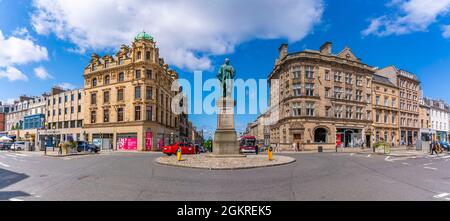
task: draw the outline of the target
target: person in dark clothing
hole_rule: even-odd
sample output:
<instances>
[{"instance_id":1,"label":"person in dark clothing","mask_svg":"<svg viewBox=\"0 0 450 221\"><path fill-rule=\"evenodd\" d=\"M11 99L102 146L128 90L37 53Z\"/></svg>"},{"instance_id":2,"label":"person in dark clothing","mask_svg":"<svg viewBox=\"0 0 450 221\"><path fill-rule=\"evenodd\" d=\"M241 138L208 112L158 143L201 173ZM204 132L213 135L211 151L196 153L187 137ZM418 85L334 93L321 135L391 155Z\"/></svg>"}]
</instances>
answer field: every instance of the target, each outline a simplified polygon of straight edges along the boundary
<instances>
[{"instance_id":1,"label":"person in dark clothing","mask_svg":"<svg viewBox=\"0 0 450 221\"><path fill-rule=\"evenodd\" d=\"M430 145L431 153L431 155L434 155L435 152L437 156L438 155L437 148L437 144L435 140L433 140Z\"/></svg>"}]
</instances>

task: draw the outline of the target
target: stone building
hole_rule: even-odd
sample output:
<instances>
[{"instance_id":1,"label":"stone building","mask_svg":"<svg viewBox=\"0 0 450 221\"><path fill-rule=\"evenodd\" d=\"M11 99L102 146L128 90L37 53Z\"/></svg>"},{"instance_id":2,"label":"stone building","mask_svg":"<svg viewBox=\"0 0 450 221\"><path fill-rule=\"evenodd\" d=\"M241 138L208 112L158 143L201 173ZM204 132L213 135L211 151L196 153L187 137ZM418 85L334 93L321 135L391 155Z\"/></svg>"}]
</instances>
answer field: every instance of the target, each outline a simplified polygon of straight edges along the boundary
<instances>
[{"instance_id":1,"label":"stone building","mask_svg":"<svg viewBox=\"0 0 450 221\"><path fill-rule=\"evenodd\" d=\"M373 75L372 99L373 115L374 134L375 142L383 141L389 143L393 146L398 146L400 142L399 131L399 88L394 84L387 78L377 75Z\"/></svg>"},{"instance_id":2,"label":"stone building","mask_svg":"<svg viewBox=\"0 0 450 221\"><path fill-rule=\"evenodd\" d=\"M12 105L10 111L6 116L6 130L8 131L8 135L17 140L29 141L33 149L38 143L37 135L38 133L38 129L41 129L45 127L45 112L46 104L49 94L42 94L44 95L34 97L22 96Z\"/></svg>"},{"instance_id":3,"label":"stone building","mask_svg":"<svg viewBox=\"0 0 450 221\"><path fill-rule=\"evenodd\" d=\"M361 147L372 142L372 109L371 105L372 97L372 77L375 69L363 63L347 47L337 54L332 54L332 44L327 42L318 50L305 50L300 52L288 53L288 45L282 44L279 50L279 57L276 61L275 66L269 76L270 88L270 105L272 110L270 114L270 119L277 119L270 127L270 142L277 145L283 149L292 149L293 144L302 150L316 150L320 146L326 149L335 149L337 145L344 147Z\"/></svg>"},{"instance_id":4,"label":"stone building","mask_svg":"<svg viewBox=\"0 0 450 221\"><path fill-rule=\"evenodd\" d=\"M416 142L419 138L420 127L419 120L419 108L421 93L420 82L415 75L404 70L399 69L394 66L389 66L382 69L376 71L376 74L389 78L391 82L399 87L400 99L399 103L400 119L400 145L414 146Z\"/></svg>"},{"instance_id":5,"label":"stone building","mask_svg":"<svg viewBox=\"0 0 450 221\"><path fill-rule=\"evenodd\" d=\"M429 111L430 121L431 126L430 129L431 129L430 133L439 141L448 141L449 119L449 106L445 101L441 100L436 100L428 98L423 98L424 103L429 107Z\"/></svg>"},{"instance_id":6,"label":"stone building","mask_svg":"<svg viewBox=\"0 0 450 221\"><path fill-rule=\"evenodd\" d=\"M82 130L84 114L83 100L84 96L83 89L69 90L65 90L58 87L53 87L51 93L47 100L46 107L46 128L39 130L39 140L48 147L56 147L59 143L67 141L79 141L85 139Z\"/></svg>"},{"instance_id":7,"label":"stone building","mask_svg":"<svg viewBox=\"0 0 450 221\"><path fill-rule=\"evenodd\" d=\"M0 100L0 134L1 132L0 136L3 136L7 134L5 130L6 130L6 114L8 114L11 108L11 105L5 104L3 104Z\"/></svg>"},{"instance_id":8,"label":"stone building","mask_svg":"<svg viewBox=\"0 0 450 221\"><path fill-rule=\"evenodd\" d=\"M423 98L420 100L419 109L419 115L420 129L420 136L422 141L431 141L432 135L430 116L430 107L427 103L429 102L425 102Z\"/></svg>"},{"instance_id":9,"label":"stone building","mask_svg":"<svg viewBox=\"0 0 450 221\"><path fill-rule=\"evenodd\" d=\"M179 135L178 116L171 111L171 105L173 97L180 92L171 90L172 83L179 77L175 71L170 70L159 55L159 51L153 38L143 31L134 40L131 47L123 45L115 56L106 55L101 57L93 53L90 63L84 70L84 116L83 127L89 141L101 140L113 144L113 149L130 150L159 150L165 145L177 140Z\"/></svg>"}]
</instances>

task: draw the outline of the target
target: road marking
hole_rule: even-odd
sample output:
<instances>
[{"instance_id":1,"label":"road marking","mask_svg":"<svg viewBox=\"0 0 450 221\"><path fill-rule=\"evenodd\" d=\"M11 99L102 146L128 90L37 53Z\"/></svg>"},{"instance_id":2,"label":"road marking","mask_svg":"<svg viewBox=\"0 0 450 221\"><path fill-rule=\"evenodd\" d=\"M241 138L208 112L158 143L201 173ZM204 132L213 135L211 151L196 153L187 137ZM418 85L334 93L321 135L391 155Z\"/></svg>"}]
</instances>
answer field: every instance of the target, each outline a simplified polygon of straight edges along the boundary
<instances>
[{"instance_id":1,"label":"road marking","mask_svg":"<svg viewBox=\"0 0 450 221\"><path fill-rule=\"evenodd\" d=\"M5 154L5 155L11 157L15 157L13 158L17 157L17 156L10 154Z\"/></svg>"},{"instance_id":2,"label":"road marking","mask_svg":"<svg viewBox=\"0 0 450 221\"><path fill-rule=\"evenodd\" d=\"M450 195L449 193L440 193L442 194L435 195L434 198L438 198L437 199L445 197L449 195Z\"/></svg>"},{"instance_id":3,"label":"road marking","mask_svg":"<svg viewBox=\"0 0 450 221\"><path fill-rule=\"evenodd\" d=\"M27 157L29 156L21 153L14 153L14 155L26 157Z\"/></svg>"},{"instance_id":4,"label":"road marking","mask_svg":"<svg viewBox=\"0 0 450 221\"><path fill-rule=\"evenodd\" d=\"M408 163L402 162L404 163L401 164L406 165L411 165Z\"/></svg>"},{"instance_id":5,"label":"road marking","mask_svg":"<svg viewBox=\"0 0 450 221\"><path fill-rule=\"evenodd\" d=\"M424 167L425 169L436 170L437 170L437 168L429 167Z\"/></svg>"},{"instance_id":6,"label":"road marking","mask_svg":"<svg viewBox=\"0 0 450 221\"><path fill-rule=\"evenodd\" d=\"M425 163L427 164L422 164L425 166L431 165L435 163Z\"/></svg>"},{"instance_id":7,"label":"road marking","mask_svg":"<svg viewBox=\"0 0 450 221\"><path fill-rule=\"evenodd\" d=\"M355 153L351 153L350 156L353 156L354 154Z\"/></svg>"},{"instance_id":8,"label":"road marking","mask_svg":"<svg viewBox=\"0 0 450 221\"><path fill-rule=\"evenodd\" d=\"M10 198L9 201L24 201L24 200L16 198Z\"/></svg>"},{"instance_id":9,"label":"road marking","mask_svg":"<svg viewBox=\"0 0 450 221\"><path fill-rule=\"evenodd\" d=\"M0 161L0 166L6 167L10 167L10 166L1 162Z\"/></svg>"},{"instance_id":10,"label":"road marking","mask_svg":"<svg viewBox=\"0 0 450 221\"><path fill-rule=\"evenodd\" d=\"M370 158L371 156L371 154L370 154L366 157Z\"/></svg>"}]
</instances>

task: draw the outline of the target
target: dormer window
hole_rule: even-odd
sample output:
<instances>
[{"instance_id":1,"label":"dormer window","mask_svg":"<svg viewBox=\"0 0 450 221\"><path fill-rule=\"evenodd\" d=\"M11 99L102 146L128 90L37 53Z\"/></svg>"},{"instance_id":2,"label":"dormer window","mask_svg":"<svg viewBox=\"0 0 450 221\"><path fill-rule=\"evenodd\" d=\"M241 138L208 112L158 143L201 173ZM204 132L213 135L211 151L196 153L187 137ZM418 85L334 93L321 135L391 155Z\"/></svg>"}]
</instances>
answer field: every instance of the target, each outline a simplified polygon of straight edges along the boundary
<instances>
[{"instance_id":1,"label":"dormer window","mask_svg":"<svg viewBox=\"0 0 450 221\"><path fill-rule=\"evenodd\" d=\"M93 64L91 67L91 71L96 71L96 66Z\"/></svg>"},{"instance_id":2,"label":"dormer window","mask_svg":"<svg viewBox=\"0 0 450 221\"><path fill-rule=\"evenodd\" d=\"M97 78L93 78L92 81L92 85L93 87L97 86Z\"/></svg>"},{"instance_id":3,"label":"dormer window","mask_svg":"<svg viewBox=\"0 0 450 221\"><path fill-rule=\"evenodd\" d=\"M109 67L109 61L105 61L104 66L105 68Z\"/></svg>"},{"instance_id":4,"label":"dormer window","mask_svg":"<svg viewBox=\"0 0 450 221\"><path fill-rule=\"evenodd\" d=\"M146 60L150 60L151 59L151 55L149 51L147 51L146 54Z\"/></svg>"},{"instance_id":5,"label":"dormer window","mask_svg":"<svg viewBox=\"0 0 450 221\"><path fill-rule=\"evenodd\" d=\"M139 50L137 53L137 60L140 60L141 58L141 52Z\"/></svg>"},{"instance_id":6,"label":"dormer window","mask_svg":"<svg viewBox=\"0 0 450 221\"><path fill-rule=\"evenodd\" d=\"M123 64L123 59L121 58L118 59L118 64L121 65Z\"/></svg>"}]
</instances>

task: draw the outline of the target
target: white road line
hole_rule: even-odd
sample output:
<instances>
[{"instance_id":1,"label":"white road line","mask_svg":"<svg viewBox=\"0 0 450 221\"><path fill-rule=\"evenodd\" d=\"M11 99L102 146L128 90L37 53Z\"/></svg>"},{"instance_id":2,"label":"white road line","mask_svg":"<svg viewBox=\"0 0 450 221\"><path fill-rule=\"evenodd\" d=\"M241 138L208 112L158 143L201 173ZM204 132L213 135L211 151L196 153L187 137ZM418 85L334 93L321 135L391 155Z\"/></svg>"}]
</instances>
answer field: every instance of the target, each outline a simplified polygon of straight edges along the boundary
<instances>
[{"instance_id":1,"label":"white road line","mask_svg":"<svg viewBox=\"0 0 450 221\"><path fill-rule=\"evenodd\" d=\"M431 165L435 163L425 163L427 164L422 164L425 166Z\"/></svg>"},{"instance_id":2,"label":"white road line","mask_svg":"<svg viewBox=\"0 0 450 221\"><path fill-rule=\"evenodd\" d=\"M366 157L370 158L371 156L371 154L370 154Z\"/></svg>"},{"instance_id":3,"label":"white road line","mask_svg":"<svg viewBox=\"0 0 450 221\"><path fill-rule=\"evenodd\" d=\"M6 167L10 167L10 166L1 162L0 161L0 166Z\"/></svg>"},{"instance_id":4,"label":"white road line","mask_svg":"<svg viewBox=\"0 0 450 221\"><path fill-rule=\"evenodd\" d=\"M406 165L411 165L408 163L402 162L404 163L401 164Z\"/></svg>"},{"instance_id":5,"label":"white road line","mask_svg":"<svg viewBox=\"0 0 450 221\"><path fill-rule=\"evenodd\" d=\"M29 156L24 154L18 153L14 153L14 155L26 157L27 157Z\"/></svg>"},{"instance_id":6,"label":"white road line","mask_svg":"<svg viewBox=\"0 0 450 221\"><path fill-rule=\"evenodd\" d=\"M24 201L24 200L16 198L10 198L9 201Z\"/></svg>"},{"instance_id":7,"label":"white road line","mask_svg":"<svg viewBox=\"0 0 450 221\"><path fill-rule=\"evenodd\" d=\"M14 158L18 156L10 154L5 154L5 155L10 157L14 157Z\"/></svg>"},{"instance_id":8,"label":"white road line","mask_svg":"<svg viewBox=\"0 0 450 221\"><path fill-rule=\"evenodd\" d=\"M437 168L429 167L424 167L425 169L436 170L437 170Z\"/></svg>"},{"instance_id":9,"label":"white road line","mask_svg":"<svg viewBox=\"0 0 450 221\"><path fill-rule=\"evenodd\" d=\"M447 196L450 195L449 193L443 193L433 196L435 198L442 198Z\"/></svg>"}]
</instances>

